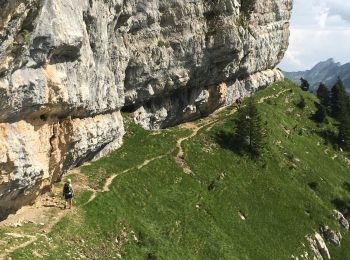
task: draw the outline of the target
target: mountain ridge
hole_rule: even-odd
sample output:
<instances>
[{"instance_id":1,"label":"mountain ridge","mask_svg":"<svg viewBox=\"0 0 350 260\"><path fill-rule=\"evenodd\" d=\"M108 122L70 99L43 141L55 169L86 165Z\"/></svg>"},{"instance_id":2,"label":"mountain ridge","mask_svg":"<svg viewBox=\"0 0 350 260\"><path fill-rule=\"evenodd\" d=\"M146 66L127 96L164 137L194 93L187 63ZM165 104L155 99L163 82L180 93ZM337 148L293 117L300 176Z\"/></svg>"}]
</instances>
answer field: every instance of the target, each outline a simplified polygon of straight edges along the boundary
<instances>
[{"instance_id":1,"label":"mountain ridge","mask_svg":"<svg viewBox=\"0 0 350 260\"><path fill-rule=\"evenodd\" d=\"M335 62L334 58L330 58L325 61L320 62L310 69L305 71L289 72L283 71L284 76L292 81L296 84L300 85L300 79L301 77L307 80L310 84L310 90L314 92L316 91L318 87L321 82L325 84L330 88L334 85L338 77L343 80L345 86L348 92L350 92L350 63L341 64L340 62Z\"/></svg>"}]
</instances>

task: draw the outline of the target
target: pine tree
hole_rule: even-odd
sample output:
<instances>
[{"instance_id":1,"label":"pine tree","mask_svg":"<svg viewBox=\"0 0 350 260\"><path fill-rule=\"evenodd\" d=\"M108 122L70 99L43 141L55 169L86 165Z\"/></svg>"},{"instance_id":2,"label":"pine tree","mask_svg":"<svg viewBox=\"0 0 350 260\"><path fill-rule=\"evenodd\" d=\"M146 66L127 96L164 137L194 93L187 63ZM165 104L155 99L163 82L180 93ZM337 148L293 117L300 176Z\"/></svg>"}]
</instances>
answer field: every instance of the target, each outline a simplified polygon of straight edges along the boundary
<instances>
[{"instance_id":1,"label":"pine tree","mask_svg":"<svg viewBox=\"0 0 350 260\"><path fill-rule=\"evenodd\" d=\"M237 117L235 121L236 128L235 129L235 142L240 146L244 146L246 145L246 141L249 130L249 127L247 119L247 107L242 107L238 110L238 114Z\"/></svg>"},{"instance_id":2,"label":"pine tree","mask_svg":"<svg viewBox=\"0 0 350 260\"><path fill-rule=\"evenodd\" d=\"M315 113L312 117L315 121L319 123L323 123L325 120L327 115L327 111L325 106L321 104L316 104L317 108L316 112Z\"/></svg>"},{"instance_id":3,"label":"pine tree","mask_svg":"<svg viewBox=\"0 0 350 260\"><path fill-rule=\"evenodd\" d=\"M297 104L297 108L298 107L303 110L305 108L306 104L306 102L303 96L301 95L300 94L300 98Z\"/></svg>"},{"instance_id":4,"label":"pine tree","mask_svg":"<svg viewBox=\"0 0 350 260\"><path fill-rule=\"evenodd\" d=\"M300 78L301 83L300 88L305 91L308 91L310 86L308 81L303 78Z\"/></svg>"},{"instance_id":5,"label":"pine tree","mask_svg":"<svg viewBox=\"0 0 350 260\"><path fill-rule=\"evenodd\" d=\"M319 88L317 90L317 97L319 98L321 105L322 105L328 109L329 109L330 105L330 92L328 88L324 83L320 83Z\"/></svg>"},{"instance_id":6,"label":"pine tree","mask_svg":"<svg viewBox=\"0 0 350 260\"><path fill-rule=\"evenodd\" d=\"M332 116L336 119L340 121L341 119L345 118L348 111L349 110L348 99L343 83L339 77L337 81L331 90L331 106Z\"/></svg>"},{"instance_id":7,"label":"pine tree","mask_svg":"<svg viewBox=\"0 0 350 260\"><path fill-rule=\"evenodd\" d=\"M236 126L235 137L236 141L239 145L246 146L253 157L259 157L264 147L264 142L263 142L265 131L263 127L261 122L261 118L257 108L252 99L249 99L247 103L246 107L241 108L239 112L238 111L238 116L236 120Z\"/></svg>"},{"instance_id":8,"label":"pine tree","mask_svg":"<svg viewBox=\"0 0 350 260\"><path fill-rule=\"evenodd\" d=\"M345 117L341 118L340 120L339 129L338 140L341 147L345 150L350 150L350 119L349 114L346 114Z\"/></svg>"},{"instance_id":9,"label":"pine tree","mask_svg":"<svg viewBox=\"0 0 350 260\"><path fill-rule=\"evenodd\" d=\"M253 102L249 102L248 110L249 120L249 130L250 128L249 137L249 148L253 156L260 156L264 146L263 143L263 138L264 132L261 121L261 118L258 112L257 108Z\"/></svg>"}]
</instances>

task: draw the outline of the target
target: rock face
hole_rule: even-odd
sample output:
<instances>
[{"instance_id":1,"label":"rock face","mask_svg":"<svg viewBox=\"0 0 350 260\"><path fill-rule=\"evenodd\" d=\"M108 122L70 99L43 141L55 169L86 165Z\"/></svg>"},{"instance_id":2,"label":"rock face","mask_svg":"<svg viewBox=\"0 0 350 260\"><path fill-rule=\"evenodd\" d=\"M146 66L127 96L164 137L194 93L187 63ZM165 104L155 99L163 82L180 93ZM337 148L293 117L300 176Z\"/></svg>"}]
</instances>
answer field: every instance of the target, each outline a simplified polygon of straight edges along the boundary
<instances>
[{"instance_id":1,"label":"rock face","mask_svg":"<svg viewBox=\"0 0 350 260\"><path fill-rule=\"evenodd\" d=\"M288 45L289 32L288 28L293 0L261 0L251 1L223 0L174 1L166 0L109 0L0 0L0 213L18 209L21 205L29 203L46 187L50 187L51 183L60 179L67 170L104 154L120 146L124 132L121 110L133 112L136 122L149 129L161 128L209 114L219 107L233 103L238 97L250 95L256 90L283 78L281 71L274 69L282 58Z\"/></svg>"},{"instance_id":2,"label":"rock face","mask_svg":"<svg viewBox=\"0 0 350 260\"><path fill-rule=\"evenodd\" d=\"M314 259L321 260L327 260L331 259L330 253L324 240L320 234L316 232L313 236L307 236L306 238L309 242L312 250L314 254Z\"/></svg>"},{"instance_id":3,"label":"rock face","mask_svg":"<svg viewBox=\"0 0 350 260\"><path fill-rule=\"evenodd\" d=\"M336 246L340 246L342 238L342 234L341 236L340 232L337 232L331 229L327 226L322 226L320 230L326 240L329 241Z\"/></svg>"},{"instance_id":4,"label":"rock face","mask_svg":"<svg viewBox=\"0 0 350 260\"><path fill-rule=\"evenodd\" d=\"M347 230L349 230L349 223L347 219L346 219L342 213L336 210L333 210L333 213L334 217L338 220L342 227L346 229Z\"/></svg>"}]
</instances>

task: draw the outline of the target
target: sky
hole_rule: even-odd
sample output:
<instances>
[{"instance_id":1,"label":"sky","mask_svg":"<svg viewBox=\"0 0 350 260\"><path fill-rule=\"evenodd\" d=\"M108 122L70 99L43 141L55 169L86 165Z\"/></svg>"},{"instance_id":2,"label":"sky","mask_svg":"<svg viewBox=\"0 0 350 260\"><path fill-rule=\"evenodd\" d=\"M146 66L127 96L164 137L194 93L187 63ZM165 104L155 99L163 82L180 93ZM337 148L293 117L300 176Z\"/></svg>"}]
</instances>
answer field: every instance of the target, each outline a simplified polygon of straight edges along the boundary
<instances>
[{"instance_id":1,"label":"sky","mask_svg":"<svg viewBox=\"0 0 350 260\"><path fill-rule=\"evenodd\" d=\"M290 44L284 58L278 67L286 71L296 71L310 69L319 62L332 58L337 62L345 63L350 62L350 0L294 0L294 4L291 22L291 27Z\"/></svg>"}]
</instances>

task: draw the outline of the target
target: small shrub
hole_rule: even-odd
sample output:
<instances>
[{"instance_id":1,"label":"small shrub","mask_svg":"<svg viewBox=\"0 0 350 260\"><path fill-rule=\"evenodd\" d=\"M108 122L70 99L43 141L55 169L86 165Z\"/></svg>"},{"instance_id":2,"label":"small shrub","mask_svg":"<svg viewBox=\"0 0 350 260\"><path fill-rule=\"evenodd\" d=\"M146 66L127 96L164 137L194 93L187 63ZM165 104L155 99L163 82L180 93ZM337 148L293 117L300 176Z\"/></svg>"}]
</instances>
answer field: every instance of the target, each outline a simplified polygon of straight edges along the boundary
<instances>
[{"instance_id":1,"label":"small shrub","mask_svg":"<svg viewBox=\"0 0 350 260\"><path fill-rule=\"evenodd\" d=\"M246 14L241 13L239 17L236 19L235 23L236 25L241 27L245 29L249 29L249 19Z\"/></svg>"},{"instance_id":2,"label":"small shrub","mask_svg":"<svg viewBox=\"0 0 350 260\"><path fill-rule=\"evenodd\" d=\"M296 105L297 105L297 107L303 110L306 106L306 103L304 97L301 95L300 94L300 99Z\"/></svg>"},{"instance_id":3,"label":"small shrub","mask_svg":"<svg viewBox=\"0 0 350 260\"><path fill-rule=\"evenodd\" d=\"M304 91L308 91L310 87L309 82L303 78L300 78L301 83L300 88Z\"/></svg>"},{"instance_id":4,"label":"small shrub","mask_svg":"<svg viewBox=\"0 0 350 260\"><path fill-rule=\"evenodd\" d=\"M308 185L310 188L311 189L314 191L317 191L318 189L318 183L316 181L312 181L308 183Z\"/></svg>"},{"instance_id":5,"label":"small shrub","mask_svg":"<svg viewBox=\"0 0 350 260\"><path fill-rule=\"evenodd\" d=\"M163 48L161 47L169 48L170 47L170 43L168 41L164 41L160 40L158 42L158 47Z\"/></svg>"},{"instance_id":6,"label":"small shrub","mask_svg":"<svg viewBox=\"0 0 350 260\"><path fill-rule=\"evenodd\" d=\"M327 112L326 107L321 104L317 104L316 102L315 106L316 104L317 109L315 113L313 114L311 118L316 122L320 123L324 123L327 115Z\"/></svg>"},{"instance_id":7,"label":"small shrub","mask_svg":"<svg viewBox=\"0 0 350 260\"><path fill-rule=\"evenodd\" d=\"M215 10L210 10L206 12L203 14L207 22L209 22L215 20L219 15L220 14L219 11L218 11L214 9Z\"/></svg>"},{"instance_id":8,"label":"small shrub","mask_svg":"<svg viewBox=\"0 0 350 260\"><path fill-rule=\"evenodd\" d=\"M244 14L249 20L251 12L253 11L255 6L256 0L241 0L241 13Z\"/></svg>"},{"instance_id":9,"label":"small shrub","mask_svg":"<svg viewBox=\"0 0 350 260\"><path fill-rule=\"evenodd\" d=\"M20 33L21 37L23 38L23 42L28 46L30 46L30 42L31 43L29 31L25 29L23 29Z\"/></svg>"}]
</instances>

